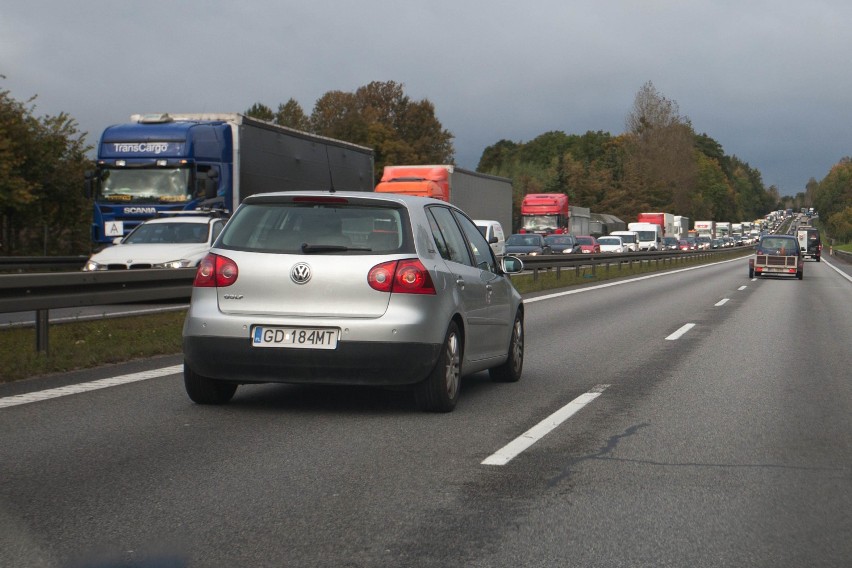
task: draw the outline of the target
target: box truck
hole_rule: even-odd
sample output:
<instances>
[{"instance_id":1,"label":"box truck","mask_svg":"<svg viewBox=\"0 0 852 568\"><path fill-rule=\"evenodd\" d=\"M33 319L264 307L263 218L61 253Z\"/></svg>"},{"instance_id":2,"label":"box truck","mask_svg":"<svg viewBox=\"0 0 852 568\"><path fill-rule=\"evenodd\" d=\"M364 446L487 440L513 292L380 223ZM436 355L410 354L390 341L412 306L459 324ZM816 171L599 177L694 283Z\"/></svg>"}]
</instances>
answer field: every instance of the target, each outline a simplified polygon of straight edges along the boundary
<instances>
[{"instance_id":1,"label":"box truck","mask_svg":"<svg viewBox=\"0 0 852 568\"><path fill-rule=\"evenodd\" d=\"M329 190L372 191L374 183L374 157L372 149L347 142L310 134L234 113L227 114L177 114L133 115L130 123L108 126L102 134L97 148L96 169L86 175L86 193L93 201L92 239L94 243L110 243L117 237L123 237L139 224L162 213L209 208L231 213L247 195L263 192L298 190Z\"/></svg>"},{"instance_id":2,"label":"box truck","mask_svg":"<svg viewBox=\"0 0 852 568\"><path fill-rule=\"evenodd\" d=\"M493 220L499 222L504 232L512 233L512 208L513 202L512 183L510 179L467 170L451 165L395 165L385 166L381 180L375 187L375 192L397 193L411 195L418 195L435 198L450 202L465 211L472 219L483 220Z\"/></svg>"}]
</instances>

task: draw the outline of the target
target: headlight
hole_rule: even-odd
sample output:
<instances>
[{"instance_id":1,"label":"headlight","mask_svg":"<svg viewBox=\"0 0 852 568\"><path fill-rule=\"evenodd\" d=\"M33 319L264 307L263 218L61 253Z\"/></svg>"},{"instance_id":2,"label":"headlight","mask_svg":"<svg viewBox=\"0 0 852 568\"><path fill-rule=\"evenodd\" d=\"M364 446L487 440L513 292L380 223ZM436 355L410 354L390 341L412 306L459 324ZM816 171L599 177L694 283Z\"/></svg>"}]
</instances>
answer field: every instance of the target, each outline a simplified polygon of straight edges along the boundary
<instances>
[{"instance_id":1,"label":"headlight","mask_svg":"<svg viewBox=\"0 0 852 568\"><path fill-rule=\"evenodd\" d=\"M88 260L82 269L84 271L90 271L107 270L107 267L96 262L92 260Z\"/></svg>"},{"instance_id":2,"label":"headlight","mask_svg":"<svg viewBox=\"0 0 852 568\"><path fill-rule=\"evenodd\" d=\"M153 264L152 267L155 268L173 268L171 269L189 267L192 261L185 259L181 259L179 260L174 260L162 263Z\"/></svg>"}]
</instances>

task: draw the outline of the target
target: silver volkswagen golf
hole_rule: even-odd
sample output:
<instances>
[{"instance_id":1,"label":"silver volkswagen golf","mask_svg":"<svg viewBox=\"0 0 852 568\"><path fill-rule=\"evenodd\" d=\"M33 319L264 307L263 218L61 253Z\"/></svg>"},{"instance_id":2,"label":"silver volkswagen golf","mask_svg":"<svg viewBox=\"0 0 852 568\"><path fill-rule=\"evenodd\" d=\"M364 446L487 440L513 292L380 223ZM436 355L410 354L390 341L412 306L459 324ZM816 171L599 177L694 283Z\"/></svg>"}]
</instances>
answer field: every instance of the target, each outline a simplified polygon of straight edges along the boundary
<instances>
[{"instance_id":1,"label":"silver volkswagen golf","mask_svg":"<svg viewBox=\"0 0 852 568\"><path fill-rule=\"evenodd\" d=\"M283 192L253 195L241 204L197 270L189 311L183 328L184 380L187 393L198 404L224 404L232 398L239 384L266 382L397 386L410 386L421 410L450 412L457 403L461 376L488 369L493 381L514 382L521 378L524 348L524 310L522 299L506 275L522 271L522 261L512 256L497 261L475 224L459 209L444 201L403 195L347 192Z\"/></svg>"}]
</instances>

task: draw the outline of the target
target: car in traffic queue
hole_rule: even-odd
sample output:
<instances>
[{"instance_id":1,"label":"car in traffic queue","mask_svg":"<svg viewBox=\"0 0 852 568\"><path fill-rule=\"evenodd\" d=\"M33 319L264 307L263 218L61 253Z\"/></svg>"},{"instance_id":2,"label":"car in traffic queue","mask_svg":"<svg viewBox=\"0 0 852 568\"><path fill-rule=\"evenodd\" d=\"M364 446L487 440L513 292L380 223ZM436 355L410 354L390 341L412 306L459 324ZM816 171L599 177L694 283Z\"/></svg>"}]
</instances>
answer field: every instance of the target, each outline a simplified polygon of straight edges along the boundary
<instances>
[{"instance_id":1,"label":"car in traffic queue","mask_svg":"<svg viewBox=\"0 0 852 568\"><path fill-rule=\"evenodd\" d=\"M679 246L679 238L672 236L663 236L661 242L661 250L678 250Z\"/></svg>"},{"instance_id":2,"label":"car in traffic queue","mask_svg":"<svg viewBox=\"0 0 852 568\"><path fill-rule=\"evenodd\" d=\"M552 254L571 254L580 252L580 246L575 237L567 234L552 234L544 237L544 241L550 248Z\"/></svg>"},{"instance_id":3,"label":"car in traffic queue","mask_svg":"<svg viewBox=\"0 0 852 568\"><path fill-rule=\"evenodd\" d=\"M292 191L252 195L244 199L198 268L183 329L184 383L189 399L200 404L223 404L230 401L239 385L264 382L341 385L367 385L412 389L418 409L448 413L457 405L461 377L487 369L493 381L514 382L521 378L524 352L524 304L507 275L521 272L524 264L516 257L506 256L498 260L470 217L447 201L389 193Z\"/></svg>"},{"instance_id":4,"label":"car in traffic queue","mask_svg":"<svg viewBox=\"0 0 852 568\"><path fill-rule=\"evenodd\" d=\"M505 255L505 234L500 222L495 220L474 220L474 223L490 245L496 257L499 258Z\"/></svg>"},{"instance_id":5,"label":"car in traffic queue","mask_svg":"<svg viewBox=\"0 0 852 568\"><path fill-rule=\"evenodd\" d=\"M96 271L195 267L201 262L224 227L226 220L222 215L205 212L183 212L173 215L151 219L139 224L127 236L116 238L113 244L92 255L83 266L82 271Z\"/></svg>"},{"instance_id":6,"label":"car in traffic queue","mask_svg":"<svg viewBox=\"0 0 852 568\"><path fill-rule=\"evenodd\" d=\"M597 241L595 237L588 235L583 235L575 237L580 245L580 253L587 253L596 254L601 252L600 246Z\"/></svg>"},{"instance_id":7,"label":"car in traffic queue","mask_svg":"<svg viewBox=\"0 0 852 568\"><path fill-rule=\"evenodd\" d=\"M689 251L694 250L694 245L687 239L679 239L678 244L678 249L681 251Z\"/></svg>"},{"instance_id":8,"label":"car in traffic queue","mask_svg":"<svg viewBox=\"0 0 852 568\"><path fill-rule=\"evenodd\" d=\"M629 250L625 245L621 238L617 236L602 236L597 238L596 239L600 253L615 253L622 254L628 252Z\"/></svg>"},{"instance_id":9,"label":"car in traffic queue","mask_svg":"<svg viewBox=\"0 0 852 568\"><path fill-rule=\"evenodd\" d=\"M506 241L506 245L505 249L507 255L517 255L522 256L527 255L532 256L552 254L552 249L547 243L544 236L536 233L518 233L510 236Z\"/></svg>"},{"instance_id":10,"label":"car in traffic queue","mask_svg":"<svg viewBox=\"0 0 852 568\"><path fill-rule=\"evenodd\" d=\"M749 279L758 276L794 276L802 281L803 276L804 257L797 238L793 235L766 235L761 238L756 247L754 255L749 260Z\"/></svg>"},{"instance_id":11,"label":"car in traffic queue","mask_svg":"<svg viewBox=\"0 0 852 568\"><path fill-rule=\"evenodd\" d=\"M711 237L707 236L700 236L696 238L696 242L697 250L710 250L712 246L712 241Z\"/></svg>"}]
</instances>

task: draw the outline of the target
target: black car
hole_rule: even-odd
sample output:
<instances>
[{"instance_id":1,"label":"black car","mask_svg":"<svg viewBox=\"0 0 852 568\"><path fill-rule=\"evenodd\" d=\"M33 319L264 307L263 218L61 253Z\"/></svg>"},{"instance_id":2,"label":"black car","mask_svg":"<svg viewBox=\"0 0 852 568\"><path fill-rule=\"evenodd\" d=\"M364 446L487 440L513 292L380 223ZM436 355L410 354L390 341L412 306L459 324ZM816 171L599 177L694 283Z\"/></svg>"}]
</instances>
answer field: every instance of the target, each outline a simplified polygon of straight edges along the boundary
<instances>
[{"instance_id":1,"label":"black car","mask_svg":"<svg viewBox=\"0 0 852 568\"><path fill-rule=\"evenodd\" d=\"M536 255L551 254L551 247L545 241L544 236L534 233L522 233L511 235L506 241L506 255Z\"/></svg>"},{"instance_id":2,"label":"black car","mask_svg":"<svg viewBox=\"0 0 852 568\"><path fill-rule=\"evenodd\" d=\"M797 238L804 257L814 258L818 263L821 259L821 248L822 250L820 235L818 229L811 227L804 227L800 226L797 231Z\"/></svg>"},{"instance_id":3,"label":"black car","mask_svg":"<svg viewBox=\"0 0 852 568\"><path fill-rule=\"evenodd\" d=\"M545 243L549 245L553 254L571 254L581 252L579 243L575 237L571 235L557 234L549 235L544 238Z\"/></svg>"}]
</instances>

